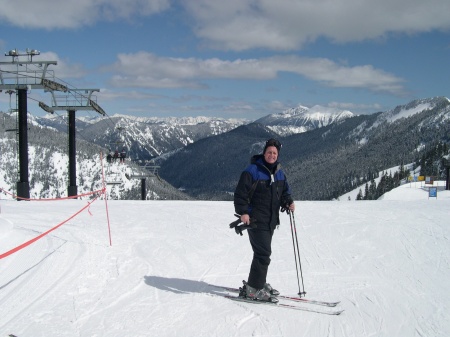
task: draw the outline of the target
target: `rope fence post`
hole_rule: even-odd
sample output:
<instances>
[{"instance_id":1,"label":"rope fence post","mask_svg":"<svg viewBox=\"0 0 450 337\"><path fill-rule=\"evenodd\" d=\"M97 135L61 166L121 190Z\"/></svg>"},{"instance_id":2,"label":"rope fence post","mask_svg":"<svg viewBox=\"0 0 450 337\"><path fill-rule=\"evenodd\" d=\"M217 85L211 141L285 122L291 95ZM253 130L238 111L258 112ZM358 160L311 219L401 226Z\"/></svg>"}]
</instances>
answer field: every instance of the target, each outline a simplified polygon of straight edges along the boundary
<instances>
[{"instance_id":1,"label":"rope fence post","mask_svg":"<svg viewBox=\"0 0 450 337\"><path fill-rule=\"evenodd\" d=\"M102 172L102 177L103 191L105 203L107 220L108 227L109 239L110 246L112 246L111 231L110 226L109 213L107 199L107 192L106 188L104 172L103 159L103 154L104 153L100 152L100 157Z\"/></svg>"}]
</instances>

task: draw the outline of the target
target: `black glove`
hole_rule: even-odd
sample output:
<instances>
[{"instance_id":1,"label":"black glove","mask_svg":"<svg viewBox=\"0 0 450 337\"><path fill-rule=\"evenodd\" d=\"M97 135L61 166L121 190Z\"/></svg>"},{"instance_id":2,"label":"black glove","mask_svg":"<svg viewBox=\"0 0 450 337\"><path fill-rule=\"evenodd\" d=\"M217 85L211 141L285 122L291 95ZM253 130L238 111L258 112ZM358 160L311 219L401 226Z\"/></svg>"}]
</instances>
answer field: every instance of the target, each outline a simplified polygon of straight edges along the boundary
<instances>
[{"instance_id":1,"label":"black glove","mask_svg":"<svg viewBox=\"0 0 450 337\"><path fill-rule=\"evenodd\" d=\"M250 223L249 225L245 224L241 224L240 215L236 214L234 215L239 218L236 220L229 225L230 227L235 229L236 234L243 235L242 231L243 231L250 228L255 228L258 226L254 223L254 219L250 219Z\"/></svg>"},{"instance_id":2,"label":"black glove","mask_svg":"<svg viewBox=\"0 0 450 337\"><path fill-rule=\"evenodd\" d=\"M291 212L289 208L292 203L293 203L293 200L289 200L285 202L281 207L281 212L287 212L285 213L290 214L290 212Z\"/></svg>"}]
</instances>

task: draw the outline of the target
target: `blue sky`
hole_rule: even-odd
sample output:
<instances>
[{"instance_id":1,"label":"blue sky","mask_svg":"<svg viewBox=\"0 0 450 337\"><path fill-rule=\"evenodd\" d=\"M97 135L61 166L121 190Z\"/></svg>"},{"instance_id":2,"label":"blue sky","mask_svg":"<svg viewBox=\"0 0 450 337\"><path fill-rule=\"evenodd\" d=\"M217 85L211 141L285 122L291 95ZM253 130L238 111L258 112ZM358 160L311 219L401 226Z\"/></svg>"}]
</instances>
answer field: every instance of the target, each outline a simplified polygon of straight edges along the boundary
<instances>
[{"instance_id":1,"label":"blue sky","mask_svg":"<svg viewBox=\"0 0 450 337\"><path fill-rule=\"evenodd\" d=\"M450 59L450 3L446 0L417 1L413 0L360 0L356 2L352 0L133 0L18 0L12 1L0 0L0 61L10 61L11 57L4 56L11 48L24 52L28 48L41 51L33 60L58 61L54 69L55 80L79 89L101 89L96 95L97 102L109 115L122 114L151 117L186 116L210 116L254 119L301 105L309 107L316 105L349 110L358 114L389 110L414 99L441 96L449 97ZM30 90L27 110L36 115L46 114L37 106L37 100L51 105L50 94L39 90ZM9 96L2 92L0 96L0 111L9 110Z\"/></svg>"}]
</instances>

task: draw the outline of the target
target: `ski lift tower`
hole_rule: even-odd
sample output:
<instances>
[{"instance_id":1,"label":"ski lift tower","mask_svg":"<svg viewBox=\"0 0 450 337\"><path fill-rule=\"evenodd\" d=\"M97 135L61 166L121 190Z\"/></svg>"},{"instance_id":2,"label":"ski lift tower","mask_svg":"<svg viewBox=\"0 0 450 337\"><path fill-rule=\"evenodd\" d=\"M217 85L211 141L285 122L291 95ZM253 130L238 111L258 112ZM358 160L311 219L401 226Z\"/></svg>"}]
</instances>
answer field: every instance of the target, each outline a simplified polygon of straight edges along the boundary
<instances>
[{"instance_id":1,"label":"ski lift tower","mask_svg":"<svg viewBox=\"0 0 450 337\"><path fill-rule=\"evenodd\" d=\"M50 92L52 97L52 105L49 106L42 102L39 102L39 106L44 110L52 114L56 111L60 110L64 110L68 112L68 123L69 145L69 176L68 197L74 197L78 194L76 182L76 139L75 116L75 112L79 110L94 110L103 116L106 115L105 111L97 104L94 96L93 95L94 92L99 92L99 89L68 89L65 94L59 94L58 96L52 88L48 88L45 90Z\"/></svg>"},{"instance_id":2,"label":"ski lift tower","mask_svg":"<svg viewBox=\"0 0 450 337\"><path fill-rule=\"evenodd\" d=\"M57 61L33 61L33 57L41 53L34 49L27 49L25 53L13 49L4 55L12 58L12 62L0 62L0 90L14 90L16 93L16 102L18 113L18 130L17 130L19 146L19 180L17 183L17 200L25 200L30 198L28 162L28 151L27 98L27 90L52 88L52 90L67 91L67 87L54 81L54 76L53 72L47 68L51 65L56 65Z\"/></svg>"},{"instance_id":3,"label":"ski lift tower","mask_svg":"<svg viewBox=\"0 0 450 337\"><path fill-rule=\"evenodd\" d=\"M148 172L143 174L127 175L126 176L129 180L134 179L140 179L141 181L141 200L146 200L146 193L147 195L146 188L146 179L150 177L157 177L159 166L153 165L152 166L145 165L140 167L142 167Z\"/></svg>"},{"instance_id":4,"label":"ski lift tower","mask_svg":"<svg viewBox=\"0 0 450 337\"><path fill-rule=\"evenodd\" d=\"M446 179L445 190L450 190L450 162L449 160L444 158L443 162L446 173Z\"/></svg>"}]
</instances>

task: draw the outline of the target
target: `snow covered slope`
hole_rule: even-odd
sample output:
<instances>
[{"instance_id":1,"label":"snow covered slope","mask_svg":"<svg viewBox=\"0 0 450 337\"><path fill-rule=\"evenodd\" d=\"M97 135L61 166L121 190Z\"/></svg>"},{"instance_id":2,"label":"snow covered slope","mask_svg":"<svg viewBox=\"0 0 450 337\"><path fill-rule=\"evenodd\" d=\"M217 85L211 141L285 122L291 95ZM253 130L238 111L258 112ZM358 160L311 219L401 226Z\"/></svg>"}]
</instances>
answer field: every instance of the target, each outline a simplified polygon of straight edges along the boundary
<instances>
[{"instance_id":1,"label":"snow covered slope","mask_svg":"<svg viewBox=\"0 0 450 337\"><path fill-rule=\"evenodd\" d=\"M334 123L338 123L346 119L354 116L354 114L348 110L344 110L317 105L310 108L301 105L295 108L289 109L281 113L271 114L256 120L256 122L260 123L282 136L287 136L292 134L301 133L323 127Z\"/></svg>"},{"instance_id":2,"label":"snow covered slope","mask_svg":"<svg viewBox=\"0 0 450 337\"><path fill-rule=\"evenodd\" d=\"M448 215L450 211L450 192L439 189L437 198L429 198L425 186L406 184L388 194L380 201L297 202L296 218L305 287L309 298L341 301L339 308L346 310L340 317L230 301L216 295L217 289L208 287L207 283L238 286L248 275L252 253L247 238L236 235L227 225L234 220L232 202L192 201L108 201L112 246L109 242L105 202L98 199L86 210L46 236L18 252L0 260L0 336L14 334L20 337L107 336L312 336L358 337L363 336L450 336L450 253ZM21 202L0 200L0 255L48 230L70 217L87 204L85 200L34 202ZM281 214L282 224L274 236L272 262L269 272L269 282L285 294L294 294L298 291L289 221L287 215Z\"/></svg>"}]
</instances>

